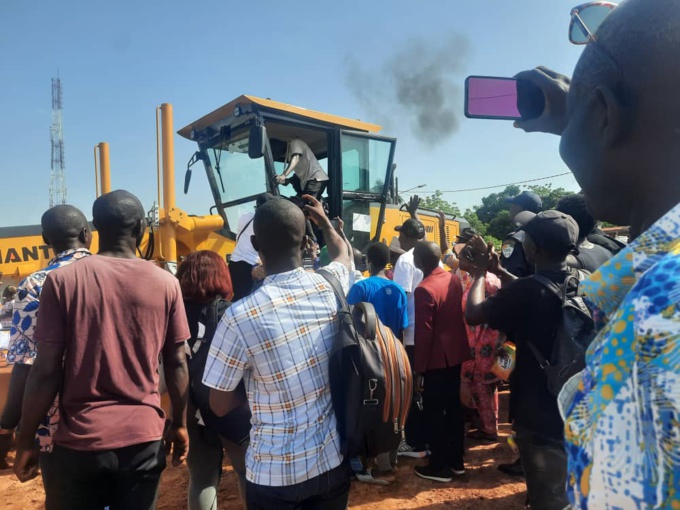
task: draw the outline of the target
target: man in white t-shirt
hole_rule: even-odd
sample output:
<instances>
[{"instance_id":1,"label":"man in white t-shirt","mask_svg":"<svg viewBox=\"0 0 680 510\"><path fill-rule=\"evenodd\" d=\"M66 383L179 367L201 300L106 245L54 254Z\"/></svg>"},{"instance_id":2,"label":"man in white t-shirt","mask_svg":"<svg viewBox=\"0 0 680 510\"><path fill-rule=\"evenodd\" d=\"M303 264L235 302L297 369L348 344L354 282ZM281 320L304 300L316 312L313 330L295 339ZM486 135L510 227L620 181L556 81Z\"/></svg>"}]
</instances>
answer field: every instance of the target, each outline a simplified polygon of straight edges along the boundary
<instances>
[{"instance_id":1,"label":"man in white t-shirt","mask_svg":"<svg viewBox=\"0 0 680 510\"><path fill-rule=\"evenodd\" d=\"M229 267L234 293L233 302L237 301L250 294L253 288L253 282L252 271L255 266L260 264L260 260L259 255L253 247L251 240L253 233L253 221L255 214L254 212L248 212L240 215L237 230L236 245L230 257ZM269 193L265 193L257 196L255 209L275 197Z\"/></svg>"},{"instance_id":2,"label":"man in white t-shirt","mask_svg":"<svg viewBox=\"0 0 680 510\"><path fill-rule=\"evenodd\" d=\"M425 230L423 224L418 219L410 218L394 229L399 233L399 244L404 252L399 258L394 269L393 281L401 286L407 292L407 308L409 325L404 331L404 345L412 366L414 361L414 342L415 308L413 292L423 280L423 272L414 265L414 247L425 238ZM423 433L422 414L420 401L414 398L414 403L406 423L406 441L400 445L398 455L416 458L422 458L426 456L426 441Z\"/></svg>"}]
</instances>

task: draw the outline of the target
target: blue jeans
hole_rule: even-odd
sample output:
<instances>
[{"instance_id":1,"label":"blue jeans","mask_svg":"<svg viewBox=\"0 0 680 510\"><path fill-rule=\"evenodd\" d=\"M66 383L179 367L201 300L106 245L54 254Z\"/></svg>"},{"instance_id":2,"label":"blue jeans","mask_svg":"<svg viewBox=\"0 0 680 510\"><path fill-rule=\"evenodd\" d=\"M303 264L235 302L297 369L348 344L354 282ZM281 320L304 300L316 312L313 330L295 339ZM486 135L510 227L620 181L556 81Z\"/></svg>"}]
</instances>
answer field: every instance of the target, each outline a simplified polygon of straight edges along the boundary
<instances>
[{"instance_id":1,"label":"blue jeans","mask_svg":"<svg viewBox=\"0 0 680 510\"><path fill-rule=\"evenodd\" d=\"M291 486L273 487L254 484L249 481L246 484L246 504L247 510L346 510L350 485L350 470L348 461L344 461L341 465L329 471L311 479Z\"/></svg>"}]
</instances>

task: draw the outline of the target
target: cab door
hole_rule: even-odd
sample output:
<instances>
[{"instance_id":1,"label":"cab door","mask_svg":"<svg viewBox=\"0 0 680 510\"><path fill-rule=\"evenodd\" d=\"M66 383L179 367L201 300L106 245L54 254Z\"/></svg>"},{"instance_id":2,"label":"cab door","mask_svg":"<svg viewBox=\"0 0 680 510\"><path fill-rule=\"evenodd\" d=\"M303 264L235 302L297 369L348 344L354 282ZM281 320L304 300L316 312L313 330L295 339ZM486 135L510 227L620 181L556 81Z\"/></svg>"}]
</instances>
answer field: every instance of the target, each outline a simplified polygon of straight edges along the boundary
<instances>
[{"instance_id":1,"label":"cab door","mask_svg":"<svg viewBox=\"0 0 680 510\"><path fill-rule=\"evenodd\" d=\"M392 184L393 162L396 143L396 139L360 132L340 131L340 169L342 197L342 216L345 226L345 234L355 247L365 251L370 242L379 240L383 223L386 205L392 198Z\"/></svg>"}]
</instances>

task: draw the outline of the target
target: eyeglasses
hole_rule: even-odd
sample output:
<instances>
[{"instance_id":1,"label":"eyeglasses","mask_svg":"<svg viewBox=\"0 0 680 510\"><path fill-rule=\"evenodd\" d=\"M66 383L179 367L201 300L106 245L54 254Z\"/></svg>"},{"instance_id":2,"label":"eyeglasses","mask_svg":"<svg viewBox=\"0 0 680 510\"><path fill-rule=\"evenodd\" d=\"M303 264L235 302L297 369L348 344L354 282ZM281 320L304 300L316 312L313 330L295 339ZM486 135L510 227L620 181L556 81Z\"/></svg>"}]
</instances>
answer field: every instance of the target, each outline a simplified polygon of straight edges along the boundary
<instances>
[{"instance_id":1,"label":"eyeglasses","mask_svg":"<svg viewBox=\"0 0 680 510\"><path fill-rule=\"evenodd\" d=\"M570 14L571 20L569 27L569 39L571 43L578 45L583 45L596 40L595 33L604 20L618 4L610 2L598 1L592 1L580 5L572 9Z\"/></svg>"}]
</instances>

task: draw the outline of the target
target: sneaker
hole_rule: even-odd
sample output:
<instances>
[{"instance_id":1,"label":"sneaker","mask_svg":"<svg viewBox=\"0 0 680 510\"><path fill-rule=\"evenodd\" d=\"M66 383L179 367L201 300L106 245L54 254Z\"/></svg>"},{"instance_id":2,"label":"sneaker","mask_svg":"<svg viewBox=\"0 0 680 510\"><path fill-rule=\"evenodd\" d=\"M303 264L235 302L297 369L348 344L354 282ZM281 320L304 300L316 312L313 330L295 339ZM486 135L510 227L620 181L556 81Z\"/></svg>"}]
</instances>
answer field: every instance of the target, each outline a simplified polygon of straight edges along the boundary
<instances>
[{"instance_id":1,"label":"sneaker","mask_svg":"<svg viewBox=\"0 0 680 510\"><path fill-rule=\"evenodd\" d=\"M461 461L460 463L455 463L451 468L451 470L455 475L460 476L465 475L466 471L464 465Z\"/></svg>"},{"instance_id":2,"label":"sneaker","mask_svg":"<svg viewBox=\"0 0 680 510\"><path fill-rule=\"evenodd\" d=\"M519 477L524 476L524 471L520 459L517 459L514 463L500 464L498 467L499 470L504 473L511 476L517 476Z\"/></svg>"},{"instance_id":3,"label":"sneaker","mask_svg":"<svg viewBox=\"0 0 680 510\"><path fill-rule=\"evenodd\" d=\"M433 481L445 483L453 481L452 480L451 472L445 469L443 470L436 469L429 466L418 466L414 468L415 474L423 479L427 479Z\"/></svg>"},{"instance_id":4,"label":"sneaker","mask_svg":"<svg viewBox=\"0 0 680 510\"><path fill-rule=\"evenodd\" d=\"M380 485L384 486L389 485L394 481L394 477L384 477L378 474L373 474L371 470L365 470L359 473L356 473L357 480L364 483Z\"/></svg>"},{"instance_id":5,"label":"sneaker","mask_svg":"<svg viewBox=\"0 0 680 510\"><path fill-rule=\"evenodd\" d=\"M424 458L428 455L426 449L418 450L415 449L409 445L404 441L402 441L399 447L397 452L398 456L410 457L411 458Z\"/></svg>"}]
</instances>

